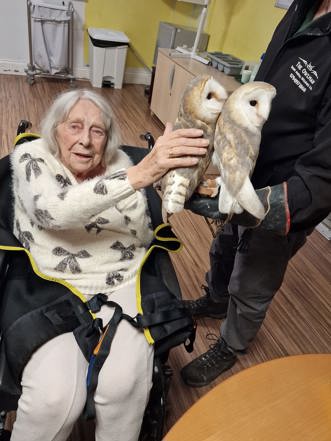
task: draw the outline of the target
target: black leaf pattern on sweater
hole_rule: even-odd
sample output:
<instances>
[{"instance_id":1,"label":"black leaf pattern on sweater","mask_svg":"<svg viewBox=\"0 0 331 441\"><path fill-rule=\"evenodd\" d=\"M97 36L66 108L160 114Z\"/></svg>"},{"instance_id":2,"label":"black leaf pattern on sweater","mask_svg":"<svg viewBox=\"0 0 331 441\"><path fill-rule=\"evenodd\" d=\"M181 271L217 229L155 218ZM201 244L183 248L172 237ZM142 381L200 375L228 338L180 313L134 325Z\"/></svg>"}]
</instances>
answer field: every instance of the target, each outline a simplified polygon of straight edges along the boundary
<instances>
[{"instance_id":1,"label":"black leaf pattern on sweater","mask_svg":"<svg viewBox=\"0 0 331 441\"><path fill-rule=\"evenodd\" d=\"M126 178L126 172L122 170L120 170L120 171L112 173L110 176L104 177L98 181L93 189L94 193L104 195L108 194L108 191L104 181L108 180L110 181L116 179L121 180L125 180Z\"/></svg>"},{"instance_id":2,"label":"black leaf pattern on sweater","mask_svg":"<svg viewBox=\"0 0 331 441\"><path fill-rule=\"evenodd\" d=\"M94 193L102 195L106 195L108 192L108 191L103 179L99 181L98 181L93 189Z\"/></svg>"},{"instance_id":3,"label":"black leaf pattern on sweater","mask_svg":"<svg viewBox=\"0 0 331 441\"><path fill-rule=\"evenodd\" d=\"M66 191L64 191L62 192L57 195L59 199L64 200L64 199L68 192Z\"/></svg>"},{"instance_id":4,"label":"black leaf pattern on sweater","mask_svg":"<svg viewBox=\"0 0 331 441\"><path fill-rule=\"evenodd\" d=\"M69 178L64 176L60 174L56 174L55 179L56 177L57 182L61 185L62 188L64 188L68 186L72 185L72 184Z\"/></svg>"},{"instance_id":5,"label":"black leaf pattern on sweater","mask_svg":"<svg viewBox=\"0 0 331 441\"><path fill-rule=\"evenodd\" d=\"M35 209L34 214L39 223L43 225L43 226L50 227L52 224L52 222L54 219L48 211L49 210L44 210L40 209L36 208L38 209Z\"/></svg>"},{"instance_id":6,"label":"black leaf pattern on sweater","mask_svg":"<svg viewBox=\"0 0 331 441\"><path fill-rule=\"evenodd\" d=\"M35 224L36 225L34 221L32 220L30 220L30 224L34 229ZM38 225L37 224L37 228L41 231L45 229L41 226L39 225Z\"/></svg>"},{"instance_id":7,"label":"black leaf pattern on sweater","mask_svg":"<svg viewBox=\"0 0 331 441\"><path fill-rule=\"evenodd\" d=\"M21 243L23 247L30 251L30 243L34 243L34 238L31 232L27 230L22 232L20 224L18 220L16 220L16 228L18 232L18 238Z\"/></svg>"},{"instance_id":8,"label":"black leaf pattern on sweater","mask_svg":"<svg viewBox=\"0 0 331 441\"><path fill-rule=\"evenodd\" d=\"M123 281L124 277L120 272L121 271L127 271L127 270L123 268L116 271L114 271L107 274L106 280L106 284L112 286L113 286L117 283L119 283Z\"/></svg>"},{"instance_id":9,"label":"black leaf pattern on sweater","mask_svg":"<svg viewBox=\"0 0 331 441\"><path fill-rule=\"evenodd\" d=\"M19 162L20 163L27 161L25 168L26 175L26 179L29 183L33 172L35 178L38 178L41 174L42 173L41 169L38 164L39 163L45 163L45 161L41 158L36 158L32 156L32 155L28 153L25 153L20 157Z\"/></svg>"},{"instance_id":10,"label":"black leaf pattern on sweater","mask_svg":"<svg viewBox=\"0 0 331 441\"><path fill-rule=\"evenodd\" d=\"M93 189L94 193L99 194L106 195L108 192L107 187L106 187L104 182L103 179L102 180L96 183Z\"/></svg>"},{"instance_id":11,"label":"black leaf pattern on sweater","mask_svg":"<svg viewBox=\"0 0 331 441\"><path fill-rule=\"evenodd\" d=\"M98 217L95 221L92 222L87 225L85 225L85 230L86 228L87 232L91 232L94 228L96 230L96 234L99 234L105 228L101 228L100 225L104 225L110 222L109 221L109 220L102 217Z\"/></svg>"},{"instance_id":12,"label":"black leaf pattern on sweater","mask_svg":"<svg viewBox=\"0 0 331 441\"><path fill-rule=\"evenodd\" d=\"M120 261L127 260L132 260L134 257L134 251L136 250L136 246L133 244L132 244L127 247L124 246L120 241L116 241L110 248L121 252L121 256Z\"/></svg>"},{"instance_id":13,"label":"black leaf pattern on sweater","mask_svg":"<svg viewBox=\"0 0 331 441\"><path fill-rule=\"evenodd\" d=\"M92 256L85 250L81 250L77 253L71 253L63 248L61 247L57 247L52 250L53 254L57 256L66 256L63 260L62 259L54 269L57 271L64 272L69 268L70 272L74 274L81 273L82 271L78 262L76 258L87 258Z\"/></svg>"}]
</instances>

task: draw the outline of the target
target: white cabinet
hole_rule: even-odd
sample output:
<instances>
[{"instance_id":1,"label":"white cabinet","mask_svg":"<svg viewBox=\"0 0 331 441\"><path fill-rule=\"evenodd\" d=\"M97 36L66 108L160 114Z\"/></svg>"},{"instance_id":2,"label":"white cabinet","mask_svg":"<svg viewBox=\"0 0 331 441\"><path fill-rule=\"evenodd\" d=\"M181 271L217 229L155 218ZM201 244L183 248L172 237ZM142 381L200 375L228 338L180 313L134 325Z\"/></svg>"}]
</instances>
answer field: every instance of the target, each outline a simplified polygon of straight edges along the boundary
<instances>
[{"instance_id":1,"label":"white cabinet","mask_svg":"<svg viewBox=\"0 0 331 441\"><path fill-rule=\"evenodd\" d=\"M164 124L167 122L175 122L184 88L189 81L194 78L194 75L184 69L162 53L159 53L155 75L151 105L151 109Z\"/></svg>"},{"instance_id":2,"label":"white cabinet","mask_svg":"<svg viewBox=\"0 0 331 441\"><path fill-rule=\"evenodd\" d=\"M195 60L183 57L177 51L166 49L159 49L155 74L151 104L151 110L160 120L164 124L168 122L174 123L177 116L182 95L188 82L196 76L201 75L211 75L222 84L229 93L236 89L240 84L232 77L228 76L213 68L205 65Z\"/></svg>"}]
</instances>

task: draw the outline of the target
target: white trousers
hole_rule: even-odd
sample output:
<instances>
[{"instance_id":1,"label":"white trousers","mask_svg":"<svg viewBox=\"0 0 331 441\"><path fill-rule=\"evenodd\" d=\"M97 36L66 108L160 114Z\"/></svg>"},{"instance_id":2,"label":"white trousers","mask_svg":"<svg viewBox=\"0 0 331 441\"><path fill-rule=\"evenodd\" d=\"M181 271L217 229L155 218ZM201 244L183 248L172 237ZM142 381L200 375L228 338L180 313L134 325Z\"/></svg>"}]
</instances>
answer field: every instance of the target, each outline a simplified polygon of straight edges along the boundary
<instances>
[{"instance_id":1,"label":"white trousers","mask_svg":"<svg viewBox=\"0 0 331 441\"><path fill-rule=\"evenodd\" d=\"M66 333L51 340L37 350L26 365L22 377L22 394L19 400L16 421L13 427L11 441L65 441L69 436L75 422L81 414L86 400L86 377L88 364L80 350L72 333ZM96 423L95 441L137 441L152 382L153 358L153 347L148 344L142 332L138 331L126 321L121 320L112 344L110 353L99 374L98 385L95 393ZM112 294L109 299L119 303L125 312L132 316L136 314L135 283ZM97 316L102 318L105 324L113 314L113 308L103 306Z\"/></svg>"}]
</instances>

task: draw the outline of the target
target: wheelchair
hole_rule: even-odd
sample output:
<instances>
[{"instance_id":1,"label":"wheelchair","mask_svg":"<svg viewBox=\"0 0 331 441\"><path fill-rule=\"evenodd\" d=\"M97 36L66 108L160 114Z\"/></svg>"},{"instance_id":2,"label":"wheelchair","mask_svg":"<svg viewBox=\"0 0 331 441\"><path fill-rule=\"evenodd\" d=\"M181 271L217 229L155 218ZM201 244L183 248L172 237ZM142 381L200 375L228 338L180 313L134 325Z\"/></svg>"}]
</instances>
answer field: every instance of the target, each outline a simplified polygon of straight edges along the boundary
<instances>
[{"instance_id":1,"label":"wheelchair","mask_svg":"<svg viewBox=\"0 0 331 441\"><path fill-rule=\"evenodd\" d=\"M172 374L171 368L167 364L168 355L172 347L183 343L188 351L192 351L195 334L195 325L191 317L187 316L187 312L179 307L175 315L173 335L164 339L160 338L159 346L155 346L154 366L152 379L153 383L149 399L144 416L140 434L139 441L161 441L162 437L166 413L166 400ZM148 276L161 281L162 285L172 295L171 299L177 299L180 306L181 294L179 285L175 271L168 253L163 251L156 254L147 266ZM17 387L11 388L7 381L8 375L8 365L0 359L0 441L10 441L10 432L5 429L6 413L17 410L17 404L20 394ZM11 202L12 198L10 183L11 177L9 155L0 160L0 241L2 237L2 230L8 227L12 228L12 214L8 208L12 206ZM8 252L2 248L0 242L0 358L5 352L1 346L4 346L4 330L2 324L2 307L6 300L6 280L10 259ZM162 222L160 198L152 186L146 190L153 226L158 227ZM154 145L153 136L148 132L140 136L148 143L148 147L120 146L130 156L134 163L138 163L149 151ZM15 145L38 138L37 134L27 132L31 125L29 121L23 120L18 125ZM159 314L151 314L150 324L153 324L154 316ZM170 327L168 322L165 327ZM166 311L167 316L170 311Z\"/></svg>"}]
</instances>

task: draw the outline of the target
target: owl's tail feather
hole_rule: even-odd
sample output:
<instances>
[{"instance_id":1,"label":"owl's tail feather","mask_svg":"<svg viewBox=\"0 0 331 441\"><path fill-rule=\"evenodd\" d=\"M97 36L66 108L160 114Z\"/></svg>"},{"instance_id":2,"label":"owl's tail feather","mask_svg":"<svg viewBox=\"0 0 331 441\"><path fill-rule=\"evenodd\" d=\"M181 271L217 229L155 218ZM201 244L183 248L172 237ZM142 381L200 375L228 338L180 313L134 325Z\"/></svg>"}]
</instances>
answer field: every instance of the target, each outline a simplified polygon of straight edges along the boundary
<instances>
[{"instance_id":1,"label":"owl's tail feather","mask_svg":"<svg viewBox=\"0 0 331 441\"><path fill-rule=\"evenodd\" d=\"M163 199L162 206L162 210L163 210L169 214L171 214L179 212L183 210L184 209L185 199L182 195L174 193L172 193Z\"/></svg>"},{"instance_id":2,"label":"owl's tail feather","mask_svg":"<svg viewBox=\"0 0 331 441\"><path fill-rule=\"evenodd\" d=\"M218 206L220 213L232 215L234 213L238 214L243 212L243 208L239 205L235 198L231 195L223 181L221 177L218 177L217 179L220 189L219 195Z\"/></svg>"},{"instance_id":3,"label":"owl's tail feather","mask_svg":"<svg viewBox=\"0 0 331 441\"><path fill-rule=\"evenodd\" d=\"M250 180L248 175L245 180L243 185L238 193L237 192L236 198L239 203L245 210L258 219L263 219L266 214L265 209L262 203L256 193Z\"/></svg>"},{"instance_id":4,"label":"owl's tail feather","mask_svg":"<svg viewBox=\"0 0 331 441\"><path fill-rule=\"evenodd\" d=\"M162 206L165 211L170 214L176 213L181 211L184 209L184 205L187 198L187 191L189 183L189 179L180 176L174 175L172 180L170 178L165 189L164 188Z\"/></svg>"}]
</instances>

